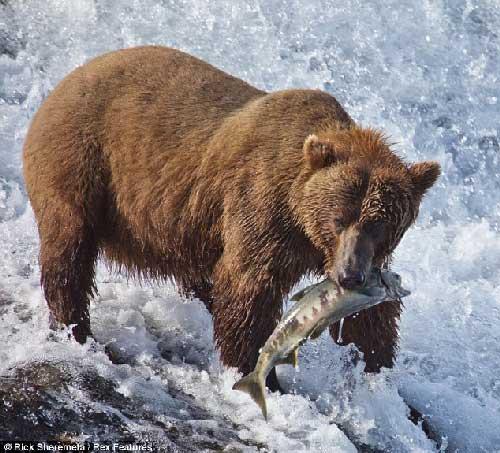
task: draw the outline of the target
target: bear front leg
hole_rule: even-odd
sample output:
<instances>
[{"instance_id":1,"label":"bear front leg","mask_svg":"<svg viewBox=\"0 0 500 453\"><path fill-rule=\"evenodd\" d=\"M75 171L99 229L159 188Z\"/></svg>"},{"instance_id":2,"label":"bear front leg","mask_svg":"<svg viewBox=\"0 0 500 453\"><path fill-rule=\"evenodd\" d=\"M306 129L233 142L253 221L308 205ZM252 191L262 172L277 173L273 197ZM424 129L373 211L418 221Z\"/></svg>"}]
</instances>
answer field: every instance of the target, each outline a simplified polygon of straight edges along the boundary
<instances>
[{"instance_id":1,"label":"bear front leg","mask_svg":"<svg viewBox=\"0 0 500 453\"><path fill-rule=\"evenodd\" d=\"M235 269L222 268L219 266L213 289L214 302L213 306L214 334L215 340L220 352L221 359L225 366L237 367L239 371L246 375L254 369L259 355L259 351L273 331L280 319L282 310L282 296L279 290L266 279L261 276L248 273L243 275ZM281 390L274 370L269 374L266 384L272 391Z\"/></svg>"},{"instance_id":2,"label":"bear front leg","mask_svg":"<svg viewBox=\"0 0 500 453\"><path fill-rule=\"evenodd\" d=\"M379 372L382 367L393 368L398 345L398 323L402 309L402 301L388 301L381 304L353 315L345 319L343 325L340 337L339 332L340 323L338 322L330 326L330 332L334 341L340 345L355 344L364 356L366 372Z\"/></svg>"}]
</instances>

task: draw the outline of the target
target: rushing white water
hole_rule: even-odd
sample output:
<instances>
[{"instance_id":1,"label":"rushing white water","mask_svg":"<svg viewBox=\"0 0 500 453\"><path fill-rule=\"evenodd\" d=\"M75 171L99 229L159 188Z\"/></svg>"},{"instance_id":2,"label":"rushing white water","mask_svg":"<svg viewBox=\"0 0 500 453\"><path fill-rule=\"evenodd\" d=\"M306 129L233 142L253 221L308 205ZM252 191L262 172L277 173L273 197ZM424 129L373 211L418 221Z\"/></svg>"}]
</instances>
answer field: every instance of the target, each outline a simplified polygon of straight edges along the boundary
<instances>
[{"instance_id":1,"label":"rushing white water","mask_svg":"<svg viewBox=\"0 0 500 453\"><path fill-rule=\"evenodd\" d=\"M124 2L116 0L49 0L42 2L10 1L0 12L0 371L34 359L78 361L82 367L97 366L100 374L114 380L124 395L134 394L156 413L175 416L175 407L164 386L172 381L211 413L236 423L239 437L260 442L277 451L356 451L351 439L384 451L436 451L437 446L407 419L407 400L430 416L431 425L451 451L497 451L500 447L500 153L499 136L500 92L497 76L500 72L500 9L496 0L381 1L276 0L148 0ZM91 306L92 327L99 344L92 346L48 339L48 313L39 285L37 232L22 182L21 149L30 119L46 95L65 74L95 55L118 48L152 43L179 47L267 91L298 86L324 89L335 95L357 122L384 129L395 143L394 148L409 161L433 158L442 164L444 175L425 199L417 225L406 234L395 256L394 266L412 291L401 320L401 347L396 368L370 377L348 363L352 347L335 347L327 334L302 348L300 372L281 366L280 375L293 394L268 396L269 421L267 425L246 395L230 390L237 373L221 368L211 342L211 319L199 302L182 300L171 286L141 286L118 275L110 275L101 264L98 273L99 295ZM102 352L102 345L111 341L130 365L113 365Z\"/></svg>"},{"instance_id":2,"label":"rushing white water","mask_svg":"<svg viewBox=\"0 0 500 453\"><path fill-rule=\"evenodd\" d=\"M344 318L342 318L339 323L339 331L338 333L337 342L340 343L343 341L342 334L343 327L344 323Z\"/></svg>"}]
</instances>

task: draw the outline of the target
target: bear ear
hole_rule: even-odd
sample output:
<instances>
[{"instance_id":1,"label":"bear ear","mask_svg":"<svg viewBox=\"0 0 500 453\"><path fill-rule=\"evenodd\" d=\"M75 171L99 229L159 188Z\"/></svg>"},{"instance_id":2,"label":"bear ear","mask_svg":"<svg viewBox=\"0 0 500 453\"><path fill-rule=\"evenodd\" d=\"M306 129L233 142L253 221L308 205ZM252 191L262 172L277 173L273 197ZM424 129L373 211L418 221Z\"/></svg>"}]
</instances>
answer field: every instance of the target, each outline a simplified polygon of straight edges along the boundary
<instances>
[{"instance_id":1,"label":"bear ear","mask_svg":"<svg viewBox=\"0 0 500 453\"><path fill-rule=\"evenodd\" d=\"M441 171L439 163L432 161L424 161L426 162L417 163L410 166L409 170L414 188L414 191L417 197L422 197L425 193L436 181L440 175Z\"/></svg>"},{"instance_id":2,"label":"bear ear","mask_svg":"<svg viewBox=\"0 0 500 453\"><path fill-rule=\"evenodd\" d=\"M313 170L325 167L335 162L336 158L335 151L331 143L320 140L316 135L313 134L308 136L304 142L303 149L305 160Z\"/></svg>"}]
</instances>

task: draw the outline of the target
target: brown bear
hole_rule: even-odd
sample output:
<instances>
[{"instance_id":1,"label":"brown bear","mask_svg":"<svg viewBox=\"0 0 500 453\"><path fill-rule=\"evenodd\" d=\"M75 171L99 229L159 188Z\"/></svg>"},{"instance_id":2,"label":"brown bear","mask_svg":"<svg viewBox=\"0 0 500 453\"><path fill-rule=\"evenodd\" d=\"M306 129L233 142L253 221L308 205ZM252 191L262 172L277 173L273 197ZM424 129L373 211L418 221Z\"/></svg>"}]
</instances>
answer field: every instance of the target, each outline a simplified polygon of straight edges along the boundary
<instances>
[{"instance_id":1,"label":"brown bear","mask_svg":"<svg viewBox=\"0 0 500 453\"><path fill-rule=\"evenodd\" d=\"M382 133L357 126L332 95L318 90L296 89L267 93L178 50L155 46L120 50L99 57L72 72L50 94L34 117L24 145L24 176L40 234L41 281L52 316L59 324L74 324L74 337L82 343L90 333L89 298L95 293L94 266L100 254L133 275L160 280L173 279L184 294L198 297L213 315L215 338L223 362L247 374L255 365L259 350L280 319L283 299L304 274L327 275L346 288L361 287L371 267L384 264L416 216L423 195L439 176L439 165L433 161L408 165L393 153ZM344 343L354 342L364 354L367 372L392 365L397 344L400 301L385 303L346 320L343 331ZM270 387L277 388L276 375L270 374Z\"/></svg>"}]
</instances>

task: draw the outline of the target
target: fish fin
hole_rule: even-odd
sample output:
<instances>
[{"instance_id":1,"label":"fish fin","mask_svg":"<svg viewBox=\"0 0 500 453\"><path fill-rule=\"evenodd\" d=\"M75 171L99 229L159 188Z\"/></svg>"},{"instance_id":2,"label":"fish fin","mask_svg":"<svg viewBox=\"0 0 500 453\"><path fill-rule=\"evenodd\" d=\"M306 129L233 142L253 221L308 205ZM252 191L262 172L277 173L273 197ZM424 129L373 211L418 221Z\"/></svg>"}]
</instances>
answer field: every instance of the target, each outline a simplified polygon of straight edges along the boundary
<instances>
[{"instance_id":1,"label":"fish fin","mask_svg":"<svg viewBox=\"0 0 500 453\"><path fill-rule=\"evenodd\" d=\"M267 410L264 389L265 384L262 378L254 371L249 374L243 378L233 385L232 389L241 391L246 393L250 395L253 400L257 403L260 408L265 419L267 422Z\"/></svg>"},{"instance_id":2,"label":"fish fin","mask_svg":"<svg viewBox=\"0 0 500 453\"><path fill-rule=\"evenodd\" d=\"M303 298L304 296L317 286L318 286L319 283L318 283L307 286L293 295L292 296L292 297L288 300L296 302Z\"/></svg>"},{"instance_id":3,"label":"fish fin","mask_svg":"<svg viewBox=\"0 0 500 453\"><path fill-rule=\"evenodd\" d=\"M296 369L298 366L298 348L292 350L286 357L275 363L279 364L288 364L293 365Z\"/></svg>"},{"instance_id":4,"label":"fish fin","mask_svg":"<svg viewBox=\"0 0 500 453\"><path fill-rule=\"evenodd\" d=\"M290 301L296 302L300 300L306 293L310 291L310 288L305 288L301 290L293 295L290 299Z\"/></svg>"},{"instance_id":5,"label":"fish fin","mask_svg":"<svg viewBox=\"0 0 500 453\"><path fill-rule=\"evenodd\" d=\"M322 333L324 329L320 328L317 328L310 334L309 338L314 340L321 336Z\"/></svg>"}]
</instances>

